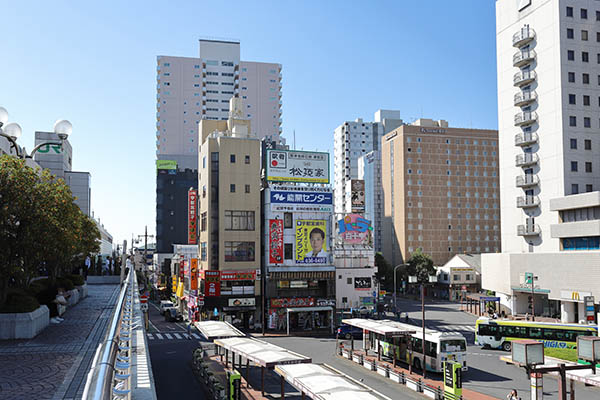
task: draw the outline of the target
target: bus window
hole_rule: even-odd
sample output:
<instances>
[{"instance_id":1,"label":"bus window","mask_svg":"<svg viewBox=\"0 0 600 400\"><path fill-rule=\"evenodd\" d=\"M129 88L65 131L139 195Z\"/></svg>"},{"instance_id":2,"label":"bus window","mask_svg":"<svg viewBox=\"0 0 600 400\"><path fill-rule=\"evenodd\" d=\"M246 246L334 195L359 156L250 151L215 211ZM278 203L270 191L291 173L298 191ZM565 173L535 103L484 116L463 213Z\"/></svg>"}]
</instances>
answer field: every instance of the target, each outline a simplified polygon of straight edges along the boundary
<instances>
[{"instance_id":1,"label":"bus window","mask_svg":"<svg viewBox=\"0 0 600 400\"><path fill-rule=\"evenodd\" d=\"M540 328L536 328L530 327L529 330L529 337L532 338L537 338L541 339L542 337L542 329Z\"/></svg>"},{"instance_id":2,"label":"bus window","mask_svg":"<svg viewBox=\"0 0 600 400\"><path fill-rule=\"evenodd\" d=\"M479 327L479 335L488 336L496 336L498 333L498 326L496 325L480 324Z\"/></svg>"},{"instance_id":3,"label":"bus window","mask_svg":"<svg viewBox=\"0 0 600 400\"><path fill-rule=\"evenodd\" d=\"M422 353L422 339L419 339L413 338L413 349L415 352Z\"/></svg>"},{"instance_id":4,"label":"bus window","mask_svg":"<svg viewBox=\"0 0 600 400\"><path fill-rule=\"evenodd\" d=\"M462 352L466 351L466 344L464 340L456 339L454 340L444 340L440 342L441 353L442 352Z\"/></svg>"},{"instance_id":5,"label":"bus window","mask_svg":"<svg viewBox=\"0 0 600 400\"><path fill-rule=\"evenodd\" d=\"M426 341L426 355L432 357L432 358L436 358L437 356L437 344L434 342Z\"/></svg>"}]
</instances>

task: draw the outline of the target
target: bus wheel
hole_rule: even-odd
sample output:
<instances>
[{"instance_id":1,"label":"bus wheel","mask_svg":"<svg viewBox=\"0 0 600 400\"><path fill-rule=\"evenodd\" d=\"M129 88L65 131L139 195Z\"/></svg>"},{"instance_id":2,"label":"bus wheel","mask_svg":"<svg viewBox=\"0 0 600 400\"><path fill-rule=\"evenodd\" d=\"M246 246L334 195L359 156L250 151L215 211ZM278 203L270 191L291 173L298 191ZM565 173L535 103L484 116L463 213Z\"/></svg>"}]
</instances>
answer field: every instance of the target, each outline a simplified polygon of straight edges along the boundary
<instances>
[{"instance_id":1,"label":"bus wheel","mask_svg":"<svg viewBox=\"0 0 600 400\"><path fill-rule=\"evenodd\" d=\"M421 363L419 359L417 358L416 357L413 361L413 367L416 369L420 370L421 368Z\"/></svg>"},{"instance_id":2,"label":"bus wheel","mask_svg":"<svg viewBox=\"0 0 600 400\"><path fill-rule=\"evenodd\" d=\"M510 342L506 341L502 344L502 349L505 351L509 352L511 351L511 347L512 347Z\"/></svg>"},{"instance_id":3,"label":"bus wheel","mask_svg":"<svg viewBox=\"0 0 600 400\"><path fill-rule=\"evenodd\" d=\"M347 333L345 336L345 339L350 340L352 339L352 335L351 333Z\"/></svg>"}]
</instances>

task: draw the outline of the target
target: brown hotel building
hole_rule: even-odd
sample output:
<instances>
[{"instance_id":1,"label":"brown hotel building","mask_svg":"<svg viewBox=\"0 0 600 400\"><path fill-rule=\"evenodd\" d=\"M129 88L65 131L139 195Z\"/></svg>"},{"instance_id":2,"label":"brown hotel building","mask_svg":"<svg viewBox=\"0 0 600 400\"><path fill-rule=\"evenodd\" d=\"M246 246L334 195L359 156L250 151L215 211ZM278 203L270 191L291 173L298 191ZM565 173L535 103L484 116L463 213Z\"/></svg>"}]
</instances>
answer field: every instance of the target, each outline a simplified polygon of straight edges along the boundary
<instances>
[{"instance_id":1,"label":"brown hotel building","mask_svg":"<svg viewBox=\"0 0 600 400\"><path fill-rule=\"evenodd\" d=\"M500 216L498 168L498 131L492 130L449 128L447 122L420 119L412 124L399 127L383 137L381 149L382 171L382 184L384 199L382 242L383 255L393 266L405 262L416 249L420 248L432 257L435 265L442 265L457 253L500 252Z\"/></svg>"}]
</instances>

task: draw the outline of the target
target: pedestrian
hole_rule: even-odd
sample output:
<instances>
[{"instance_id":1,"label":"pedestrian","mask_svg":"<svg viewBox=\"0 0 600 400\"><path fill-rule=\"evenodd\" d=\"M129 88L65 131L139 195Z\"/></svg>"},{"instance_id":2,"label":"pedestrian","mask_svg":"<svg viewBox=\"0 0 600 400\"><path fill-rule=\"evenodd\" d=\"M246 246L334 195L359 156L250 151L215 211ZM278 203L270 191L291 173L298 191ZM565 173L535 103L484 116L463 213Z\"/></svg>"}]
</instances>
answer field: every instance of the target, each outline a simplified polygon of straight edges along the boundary
<instances>
[{"instance_id":1,"label":"pedestrian","mask_svg":"<svg viewBox=\"0 0 600 400\"><path fill-rule=\"evenodd\" d=\"M519 396L518 398L517 390L516 389L512 389L512 391L506 396L507 398L507 400L521 400Z\"/></svg>"},{"instance_id":2,"label":"pedestrian","mask_svg":"<svg viewBox=\"0 0 600 400\"><path fill-rule=\"evenodd\" d=\"M187 327L187 329L188 339L191 340L192 321L189 321L189 323Z\"/></svg>"}]
</instances>

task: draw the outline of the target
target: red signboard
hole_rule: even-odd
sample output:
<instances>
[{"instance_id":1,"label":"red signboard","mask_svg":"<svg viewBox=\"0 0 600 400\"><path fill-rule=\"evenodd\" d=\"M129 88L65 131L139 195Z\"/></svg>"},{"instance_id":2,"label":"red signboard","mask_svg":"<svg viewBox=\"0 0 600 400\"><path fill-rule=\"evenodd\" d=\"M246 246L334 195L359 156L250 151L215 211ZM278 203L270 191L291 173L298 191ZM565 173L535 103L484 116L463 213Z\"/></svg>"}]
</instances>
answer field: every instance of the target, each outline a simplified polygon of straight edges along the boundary
<instances>
[{"instance_id":1,"label":"red signboard","mask_svg":"<svg viewBox=\"0 0 600 400\"><path fill-rule=\"evenodd\" d=\"M188 244L197 244L197 190L190 188L188 192Z\"/></svg>"},{"instance_id":2,"label":"red signboard","mask_svg":"<svg viewBox=\"0 0 600 400\"><path fill-rule=\"evenodd\" d=\"M282 264L284 255L283 234L283 220L277 219L269 219L269 262L272 264Z\"/></svg>"},{"instance_id":3,"label":"red signboard","mask_svg":"<svg viewBox=\"0 0 600 400\"><path fill-rule=\"evenodd\" d=\"M215 297L220 296L220 271L214 271L205 271L205 297Z\"/></svg>"},{"instance_id":4,"label":"red signboard","mask_svg":"<svg viewBox=\"0 0 600 400\"><path fill-rule=\"evenodd\" d=\"M231 281L252 280L256 280L256 270L250 270L248 271L220 271L220 277L221 281Z\"/></svg>"},{"instance_id":5,"label":"red signboard","mask_svg":"<svg viewBox=\"0 0 600 400\"><path fill-rule=\"evenodd\" d=\"M180 282L182 282L184 281L185 267L185 261L181 260L180 263L179 276Z\"/></svg>"},{"instance_id":6,"label":"red signboard","mask_svg":"<svg viewBox=\"0 0 600 400\"><path fill-rule=\"evenodd\" d=\"M198 288L198 277L197 272L198 264L198 260L197 258L193 258L191 259L190 278L190 290L197 290Z\"/></svg>"},{"instance_id":7,"label":"red signboard","mask_svg":"<svg viewBox=\"0 0 600 400\"><path fill-rule=\"evenodd\" d=\"M271 299L271 308L299 307L311 307L315 305L315 300L311 297L303 297L301 298L275 298Z\"/></svg>"}]
</instances>

